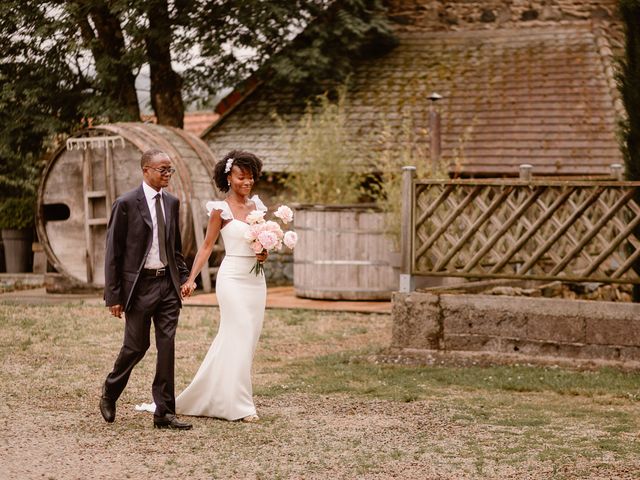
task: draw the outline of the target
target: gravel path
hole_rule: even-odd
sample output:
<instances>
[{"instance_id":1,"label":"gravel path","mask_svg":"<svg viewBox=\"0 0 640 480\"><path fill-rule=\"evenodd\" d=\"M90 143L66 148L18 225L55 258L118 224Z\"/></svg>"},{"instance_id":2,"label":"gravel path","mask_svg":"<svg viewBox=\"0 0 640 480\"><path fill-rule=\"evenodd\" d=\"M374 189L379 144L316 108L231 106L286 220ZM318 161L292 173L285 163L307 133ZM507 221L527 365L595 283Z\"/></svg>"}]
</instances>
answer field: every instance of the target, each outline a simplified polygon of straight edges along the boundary
<instances>
[{"instance_id":1,"label":"gravel path","mask_svg":"<svg viewBox=\"0 0 640 480\"><path fill-rule=\"evenodd\" d=\"M496 422L470 410L492 405L508 411L511 401L524 402L520 393L473 392L457 387L442 388L414 401L396 401L346 392L325 394L285 389L291 369L309 366L321 355L385 347L390 341L390 318L386 315L330 314L276 311L269 312L255 363L256 404L262 421L256 425L193 417L194 430L186 432L153 430L150 414L134 412L133 405L148 399L155 354L152 350L136 369L119 403L116 423L105 424L98 410L99 387L121 342L121 324L107 317L103 309L83 305L34 307L0 305L0 354L2 361L0 411L0 479L146 479L151 478L236 479L457 479L638 478L640 459L628 453L617 455L614 448L598 452L585 442L585 454L556 455L548 450L560 448L556 434L542 435L540 428ZM203 357L216 329L217 309L195 308L184 311L178 336L177 387L183 389ZM577 397L572 402L576 409L604 411L634 422L632 429L618 432L634 449L640 441L637 432L638 402ZM548 424L579 446L583 436L603 436L602 427L587 430L587 420L567 425L564 414L550 412ZM528 397L530 401L562 410L564 399L554 394L543 393ZM282 384L282 391L274 393L270 388Z\"/></svg>"}]
</instances>

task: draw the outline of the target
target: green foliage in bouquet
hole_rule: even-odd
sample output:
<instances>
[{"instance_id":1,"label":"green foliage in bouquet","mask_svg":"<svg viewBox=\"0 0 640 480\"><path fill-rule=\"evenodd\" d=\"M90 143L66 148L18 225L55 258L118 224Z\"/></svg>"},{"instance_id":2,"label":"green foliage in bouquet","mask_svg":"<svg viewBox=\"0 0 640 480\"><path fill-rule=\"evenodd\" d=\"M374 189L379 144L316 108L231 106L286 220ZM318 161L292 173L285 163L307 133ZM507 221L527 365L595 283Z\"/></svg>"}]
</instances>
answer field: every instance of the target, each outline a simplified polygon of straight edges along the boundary
<instances>
[{"instance_id":1,"label":"green foliage in bouquet","mask_svg":"<svg viewBox=\"0 0 640 480\"><path fill-rule=\"evenodd\" d=\"M0 201L0 228L5 229L21 229L33 227L35 220L35 208L33 199L29 197L12 197Z\"/></svg>"}]
</instances>

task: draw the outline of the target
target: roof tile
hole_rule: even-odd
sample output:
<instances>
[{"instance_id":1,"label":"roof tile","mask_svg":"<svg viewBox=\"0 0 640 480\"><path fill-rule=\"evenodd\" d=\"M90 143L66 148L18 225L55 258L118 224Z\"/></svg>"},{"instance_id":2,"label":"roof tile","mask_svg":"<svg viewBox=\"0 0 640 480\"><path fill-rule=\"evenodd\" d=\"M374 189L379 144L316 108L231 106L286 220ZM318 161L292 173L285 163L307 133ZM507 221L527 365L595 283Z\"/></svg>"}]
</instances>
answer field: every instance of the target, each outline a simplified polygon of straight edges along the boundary
<instances>
[{"instance_id":1,"label":"roof tile","mask_svg":"<svg viewBox=\"0 0 640 480\"><path fill-rule=\"evenodd\" d=\"M419 141L428 153L429 94L435 90L445 97L438 102L442 118L442 156L452 170L467 175L516 175L520 163L534 164L534 174L608 175L610 164L622 161L616 138L616 94L607 75L610 59L602 56L602 40L588 21L547 27L451 32L399 32L400 45L384 57L363 63L352 78L346 103L347 125L354 138L375 137L386 125L399 135L404 122L411 118ZM282 132L292 136L305 109L299 100L286 93L262 86L238 105L232 113L208 130L205 139L218 156L235 147L250 150L264 159L266 171L282 171L289 162L279 137ZM278 109L284 129L271 116ZM366 158L359 158L356 163L366 162Z\"/></svg>"}]
</instances>

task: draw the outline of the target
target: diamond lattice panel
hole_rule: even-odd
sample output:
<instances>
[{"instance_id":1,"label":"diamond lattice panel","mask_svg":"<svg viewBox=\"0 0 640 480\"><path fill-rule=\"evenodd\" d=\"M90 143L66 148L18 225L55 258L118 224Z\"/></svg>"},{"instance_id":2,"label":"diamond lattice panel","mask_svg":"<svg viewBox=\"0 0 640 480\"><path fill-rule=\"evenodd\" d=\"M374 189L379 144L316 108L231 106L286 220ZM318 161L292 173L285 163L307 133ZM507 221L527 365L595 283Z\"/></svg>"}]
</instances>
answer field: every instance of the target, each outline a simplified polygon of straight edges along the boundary
<instances>
[{"instance_id":1,"label":"diamond lattice panel","mask_svg":"<svg viewBox=\"0 0 640 480\"><path fill-rule=\"evenodd\" d=\"M640 241L636 235L640 227L640 208L634 199L639 194L640 183L568 182L464 181L420 181L415 183L413 274L459 276L483 278L502 278L639 283Z\"/></svg>"}]
</instances>

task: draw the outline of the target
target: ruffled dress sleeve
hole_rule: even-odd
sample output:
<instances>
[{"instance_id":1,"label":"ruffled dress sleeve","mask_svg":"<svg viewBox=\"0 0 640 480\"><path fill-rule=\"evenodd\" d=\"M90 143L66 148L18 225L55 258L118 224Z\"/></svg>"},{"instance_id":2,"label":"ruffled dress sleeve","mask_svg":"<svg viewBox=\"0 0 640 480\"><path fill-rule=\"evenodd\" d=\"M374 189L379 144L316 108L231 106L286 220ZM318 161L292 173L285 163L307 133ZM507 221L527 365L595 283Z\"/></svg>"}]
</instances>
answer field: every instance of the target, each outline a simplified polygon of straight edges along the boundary
<instances>
[{"instance_id":1,"label":"ruffled dress sleeve","mask_svg":"<svg viewBox=\"0 0 640 480\"><path fill-rule=\"evenodd\" d=\"M208 216L210 216L213 210L221 210L221 218L225 220L232 220L233 218L229 205L224 201L208 201L205 206Z\"/></svg>"},{"instance_id":2,"label":"ruffled dress sleeve","mask_svg":"<svg viewBox=\"0 0 640 480\"><path fill-rule=\"evenodd\" d=\"M268 210L264 203L261 200L257 194L252 197L249 199L255 203L257 210L265 212Z\"/></svg>"}]
</instances>

